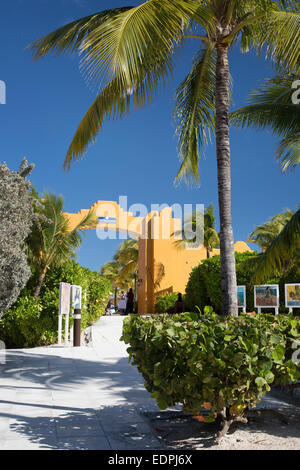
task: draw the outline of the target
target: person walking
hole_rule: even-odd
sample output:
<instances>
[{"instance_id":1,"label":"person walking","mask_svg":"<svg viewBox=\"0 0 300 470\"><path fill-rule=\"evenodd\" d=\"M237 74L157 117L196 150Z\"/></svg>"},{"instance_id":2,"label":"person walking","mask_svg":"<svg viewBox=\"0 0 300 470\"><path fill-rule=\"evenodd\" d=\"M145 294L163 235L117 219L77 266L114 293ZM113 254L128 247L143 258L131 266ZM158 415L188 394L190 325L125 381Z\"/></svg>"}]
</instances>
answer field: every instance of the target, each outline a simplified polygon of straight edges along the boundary
<instances>
[{"instance_id":1,"label":"person walking","mask_svg":"<svg viewBox=\"0 0 300 470\"><path fill-rule=\"evenodd\" d=\"M182 294L180 293L178 293L178 297L175 303L175 314L178 313L183 313L185 310L185 305L182 298Z\"/></svg>"},{"instance_id":2,"label":"person walking","mask_svg":"<svg viewBox=\"0 0 300 470\"><path fill-rule=\"evenodd\" d=\"M122 316L126 311L126 296L124 292L125 291L122 291L120 297L120 299L118 305L118 310Z\"/></svg>"},{"instance_id":3,"label":"person walking","mask_svg":"<svg viewBox=\"0 0 300 470\"><path fill-rule=\"evenodd\" d=\"M134 295L133 290L131 287L127 293L126 311L126 314L131 313L133 313L134 305Z\"/></svg>"}]
</instances>

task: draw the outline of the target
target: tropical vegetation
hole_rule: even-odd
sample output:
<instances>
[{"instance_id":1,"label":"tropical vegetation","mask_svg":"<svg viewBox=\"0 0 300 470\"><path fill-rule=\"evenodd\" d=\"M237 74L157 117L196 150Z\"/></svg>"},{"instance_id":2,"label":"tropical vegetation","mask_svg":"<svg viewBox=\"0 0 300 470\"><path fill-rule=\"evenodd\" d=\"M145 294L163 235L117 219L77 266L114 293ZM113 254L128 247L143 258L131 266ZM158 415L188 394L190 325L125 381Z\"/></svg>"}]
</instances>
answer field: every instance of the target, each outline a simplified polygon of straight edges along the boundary
<instances>
[{"instance_id":1,"label":"tropical vegetation","mask_svg":"<svg viewBox=\"0 0 300 470\"><path fill-rule=\"evenodd\" d=\"M35 41L31 46L36 60L52 52L59 54L67 52L80 53L89 80L98 85L105 84L81 122L66 155L65 166L69 167L71 161L82 157L90 144L95 141L104 119L120 117L129 111L131 107L138 108L157 96L161 85L167 83L175 64L175 54L186 40L194 39L199 42L199 49L188 75L178 88L174 113L178 123L177 129L180 155L182 162L177 178L192 177L199 180L199 152L203 150L211 135L215 132L217 157L222 285L222 306L224 315L237 315L236 275L231 216L231 184L229 128L230 78L228 51L238 43L243 53L254 48L260 52L264 50L277 67L289 71L299 72L300 17L298 1L286 0L246 0L242 2L235 0L149 0L137 6L106 10L70 23Z\"/></svg>"},{"instance_id":2,"label":"tropical vegetation","mask_svg":"<svg viewBox=\"0 0 300 470\"><path fill-rule=\"evenodd\" d=\"M3 267L1 274L3 281L1 288L3 314L0 325L0 338L5 342L7 347L30 347L51 344L57 341L59 302L59 283L65 282L82 286L83 292L83 299L81 327L84 329L95 321L104 313L112 285L109 280L75 262L76 253L82 242L81 232L86 228L95 225L95 215L91 212L82 218L74 228L70 227L67 217L63 211L64 200L62 196L46 193L41 198L26 180L32 169L24 159L19 172L10 172L5 164L0 167L0 171L3 177L0 184L1 191L0 200L0 216L2 221L0 235L2 241L0 262Z\"/></svg>"},{"instance_id":3,"label":"tropical vegetation","mask_svg":"<svg viewBox=\"0 0 300 470\"><path fill-rule=\"evenodd\" d=\"M100 318L104 314L111 287L111 282L97 273L82 267L72 259L58 267L51 266L47 271L38 297L34 297L39 271L32 268L33 272L32 276L15 303L11 307L3 316L0 325L0 338L5 341L7 347L21 348L41 346L56 343L58 338L59 289L60 281L82 286L83 295L82 302L81 330L83 330ZM72 317L70 317L71 322L72 326Z\"/></svg>"},{"instance_id":4,"label":"tropical vegetation","mask_svg":"<svg viewBox=\"0 0 300 470\"><path fill-rule=\"evenodd\" d=\"M127 239L119 245L118 249L114 255L113 260L108 262L100 268L100 273L104 276L111 281L115 288L120 288L125 289L133 285L138 273L138 240L134 239Z\"/></svg>"},{"instance_id":5,"label":"tropical vegetation","mask_svg":"<svg viewBox=\"0 0 300 470\"><path fill-rule=\"evenodd\" d=\"M31 272L26 255L25 242L34 224L39 222L35 212L36 201L32 194L31 182L27 180L35 165L29 165L26 159L24 159L18 171L10 171L5 163L0 166L0 276L0 318L7 309L13 304L31 276Z\"/></svg>"},{"instance_id":6,"label":"tropical vegetation","mask_svg":"<svg viewBox=\"0 0 300 470\"><path fill-rule=\"evenodd\" d=\"M244 127L249 126L259 129L271 129L275 136L281 139L276 152L276 157L283 172L294 170L300 161L300 105L292 98L295 91L294 84L300 86L299 74L291 73L279 75L272 79L267 80L260 88L252 93L247 106L236 111L231 114L231 121L234 125ZM300 209L293 214L287 211L287 219L281 221L272 235L266 239L265 228L268 232L268 227L258 228L252 240L256 243L263 244L262 248L264 252L259 261L258 267L254 276L256 282L263 282L274 273L282 272L286 267L299 260L300 230Z\"/></svg>"},{"instance_id":7,"label":"tropical vegetation","mask_svg":"<svg viewBox=\"0 0 300 470\"><path fill-rule=\"evenodd\" d=\"M197 420L208 423L218 420L221 426L218 438L222 437L228 430L231 424L236 421L247 423L248 408L253 408L270 389L270 385L287 385L291 382L296 382L300 377L300 367L293 359L295 341L300 335L300 319L284 315L256 315L242 314L239 318L217 316L211 307L206 307L201 313L188 313L177 315L159 315L148 318L132 315L125 319L122 338L128 346L128 352L131 361L143 375L146 388L162 410L180 403L184 412L192 413Z\"/></svg>"},{"instance_id":8,"label":"tropical vegetation","mask_svg":"<svg viewBox=\"0 0 300 470\"><path fill-rule=\"evenodd\" d=\"M26 241L28 249L28 254L30 262L34 265L38 273L37 284L34 293L34 297L38 297L46 274L48 269L52 266L56 267L61 266L69 260L77 258L76 251L80 246L82 239L80 233L86 228L91 227L95 227L96 221L96 217L94 213L90 212L80 220L74 228L70 229L69 223L66 216L63 212L64 200L62 196L58 196L50 193L45 193L42 199L43 207L40 211L45 218L41 223L33 227Z\"/></svg>"},{"instance_id":9,"label":"tropical vegetation","mask_svg":"<svg viewBox=\"0 0 300 470\"><path fill-rule=\"evenodd\" d=\"M182 230L174 232L173 236L179 239L174 241L179 248L194 247L204 246L206 248L207 256L209 259L214 248L218 248L220 242L218 233L216 230L216 219L214 213L214 206L211 204L205 208L204 213L197 211L193 211L192 214L187 216L184 221ZM204 236L201 236L202 232Z\"/></svg>"},{"instance_id":10,"label":"tropical vegetation","mask_svg":"<svg viewBox=\"0 0 300 470\"><path fill-rule=\"evenodd\" d=\"M233 125L243 127L252 127L256 129L270 129L276 137L281 139L276 150L276 159L279 161L281 170L284 172L293 170L300 162L300 107L293 98L295 91L294 83L300 87L299 74L286 74L278 75L271 79L267 79L263 85L253 92L251 94L246 106L237 110L231 114L230 118Z\"/></svg>"},{"instance_id":11,"label":"tropical vegetation","mask_svg":"<svg viewBox=\"0 0 300 470\"><path fill-rule=\"evenodd\" d=\"M247 239L247 242L257 244L263 253L273 241L274 241L281 232L286 224L288 223L293 215L293 211L287 209L279 214L274 215L270 220L260 225L256 226L255 231L251 232Z\"/></svg>"}]
</instances>

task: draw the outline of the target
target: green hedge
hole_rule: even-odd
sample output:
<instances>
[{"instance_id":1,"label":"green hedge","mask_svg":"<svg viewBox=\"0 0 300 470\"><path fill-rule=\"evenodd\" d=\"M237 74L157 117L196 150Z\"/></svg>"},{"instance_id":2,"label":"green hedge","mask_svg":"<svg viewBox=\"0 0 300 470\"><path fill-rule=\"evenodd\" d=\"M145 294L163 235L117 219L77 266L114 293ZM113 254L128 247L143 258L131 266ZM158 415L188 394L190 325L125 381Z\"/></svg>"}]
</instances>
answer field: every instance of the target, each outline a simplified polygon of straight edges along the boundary
<instances>
[{"instance_id":1,"label":"green hedge","mask_svg":"<svg viewBox=\"0 0 300 470\"><path fill-rule=\"evenodd\" d=\"M185 296L185 302L189 311L197 311L197 306L201 310L207 305L211 305L217 314L222 314L221 284L220 261L220 256L216 255L211 258L202 261L200 265L194 268L191 273L186 287ZM255 268L254 264L244 262L244 261L257 255L256 252L235 253L237 280L237 285L246 285L246 293L247 311L250 312L254 311L254 287L251 280ZM265 284L279 284L280 298L280 312L287 313L288 311L285 307L285 299L284 284L289 283L300 282L300 269L294 269L279 278L275 278L265 281ZM299 309L293 311L298 314Z\"/></svg>"},{"instance_id":2,"label":"green hedge","mask_svg":"<svg viewBox=\"0 0 300 470\"><path fill-rule=\"evenodd\" d=\"M253 407L270 388L270 384L286 384L300 380L300 368L292 361L296 339L300 337L300 320L291 316L283 315L276 317L264 314L258 315L243 314L239 317L221 317L212 312L212 308L206 307L207 315L199 316L195 313L144 317L132 315L124 320L122 341L130 345L128 349L130 359L143 375L146 388L157 401L158 406L162 409L180 403L184 412L191 412L195 415L200 415L204 407L211 410L205 420L209 422L214 421L217 415L227 407L232 415L242 415L246 407Z\"/></svg>"},{"instance_id":3,"label":"green hedge","mask_svg":"<svg viewBox=\"0 0 300 470\"><path fill-rule=\"evenodd\" d=\"M175 303L177 299L178 295L177 293L171 293L173 294L158 297L156 300L155 305L155 312L158 313L174 313L175 307Z\"/></svg>"},{"instance_id":4,"label":"green hedge","mask_svg":"<svg viewBox=\"0 0 300 470\"><path fill-rule=\"evenodd\" d=\"M0 339L4 340L7 347L31 347L52 344L57 341L59 295L59 282L66 282L77 285L81 285L83 289L82 316L81 324L83 329L93 323L104 314L111 287L111 283L97 272L93 272L86 268L81 267L78 263L72 261L59 268L50 268L46 276L38 299L33 299L33 293L36 282L36 275L34 274L14 305L3 316L0 323ZM86 292L86 301L83 299Z\"/></svg>"}]
</instances>

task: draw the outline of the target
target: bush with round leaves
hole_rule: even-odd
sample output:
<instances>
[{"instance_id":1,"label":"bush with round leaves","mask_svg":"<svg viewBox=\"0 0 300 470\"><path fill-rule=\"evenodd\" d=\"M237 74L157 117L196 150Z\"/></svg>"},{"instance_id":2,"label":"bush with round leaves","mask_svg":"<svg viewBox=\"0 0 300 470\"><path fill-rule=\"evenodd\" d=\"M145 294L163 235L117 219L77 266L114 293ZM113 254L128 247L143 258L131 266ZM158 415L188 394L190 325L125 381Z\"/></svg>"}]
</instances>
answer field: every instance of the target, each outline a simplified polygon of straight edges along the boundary
<instances>
[{"instance_id":1,"label":"bush with round leaves","mask_svg":"<svg viewBox=\"0 0 300 470\"><path fill-rule=\"evenodd\" d=\"M171 315L157 315L149 317L131 316L124 320L122 340L129 345L128 352L131 361L143 375L146 388L157 401L158 405L162 410L179 403L184 411L200 416L204 406L209 412L202 420L212 422L226 410L231 417L242 417L247 407L255 407L265 393L269 391L271 384L285 385L300 379L300 366L293 359L294 347L300 336L300 319L287 315L274 316L261 314L257 315L243 314L239 317L224 317L216 315L209 306L205 308L205 315L190 313Z\"/></svg>"}]
</instances>

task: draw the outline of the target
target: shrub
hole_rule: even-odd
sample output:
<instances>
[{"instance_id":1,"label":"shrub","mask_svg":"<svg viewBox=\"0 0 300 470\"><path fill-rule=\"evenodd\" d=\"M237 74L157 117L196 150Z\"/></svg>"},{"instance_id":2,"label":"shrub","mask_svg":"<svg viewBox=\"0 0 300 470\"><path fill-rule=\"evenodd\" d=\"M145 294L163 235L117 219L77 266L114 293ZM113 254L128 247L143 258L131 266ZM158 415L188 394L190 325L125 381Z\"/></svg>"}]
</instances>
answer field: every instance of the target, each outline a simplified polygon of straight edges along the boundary
<instances>
[{"instance_id":1,"label":"shrub","mask_svg":"<svg viewBox=\"0 0 300 470\"><path fill-rule=\"evenodd\" d=\"M157 401L158 406L162 409L180 402L183 410L200 416L204 406L210 410L208 416L202 419L210 423L227 409L231 417L242 417L247 407L253 407L270 388L270 384L287 384L291 381L296 382L300 377L299 366L292 361L293 343L300 335L300 320L289 316L253 315L243 314L239 317L219 317L207 307L207 315L200 316L195 313L155 316L148 318L132 315L124 320L122 341L130 345L128 352L131 361L143 375L146 388Z\"/></svg>"},{"instance_id":2,"label":"shrub","mask_svg":"<svg viewBox=\"0 0 300 470\"><path fill-rule=\"evenodd\" d=\"M3 339L8 347L31 347L52 344L57 341L59 298L59 282L67 282L71 284L81 285L83 289L82 313L81 328L84 329L98 319L104 314L111 286L110 282L98 273L82 267L75 260L59 268L50 268L46 275L39 297L36 299L33 298L33 291L35 286L36 274L34 273L28 284L16 302L4 315L0 324L0 338ZM70 317L70 323L72 326L72 317Z\"/></svg>"},{"instance_id":3,"label":"shrub","mask_svg":"<svg viewBox=\"0 0 300 470\"><path fill-rule=\"evenodd\" d=\"M0 318L5 311L14 303L30 277L31 273L27 260L24 248L24 243L30 232L33 223L35 219L33 199L30 190L31 186L30 182L26 179L33 169L34 165L28 165L25 158L20 167L19 171L15 172L9 170L6 164L0 165Z\"/></svg>"},{"instance_id":4,"label":"shrub","mask_svg":"<svg viewBox=\"0 0 300 470\"><path fill-rule=\"evenodd\" d=\"M42 313L43 307L40 299L37 300L32 297L25 296L19 298L15 305L2 317L2 335L4 338L7 347L13 347L17 346L22 347L32 347L41 344L48 344L55 340L55 335L54 326L47 315Z\"/></svg>"},{"instance_id":5,"label":"shrub","mask_svg":"<svg viewBox=\"0 0 300 470\"><path fill-rule=\"evenodd\" d=\"M173 294L162 296L157 298L155 304L155 312L158 313L173 313L174 311L174 306L177 299L178 294L176 293L171 293Z\"/></svg>"},{"instance_id":6,"label":"shrub","mask_svg":"<svg viewBox=\"0 0 300 470\"><path fill-rule=\"evenodd\" d=\"M197 307L203 309L205 305L211 305L217 314L222 314L221 280L220 265L220 256L216 255L211 258L202 261L200 265L194 268L191 273L186 287L185 298L186 305L190 311L197 311ZM236 264L237 282L238 285L246 285L246 292L247 312L254 311L254 287L252 282L252 278L256 264L245 262L258 254L255 252L235 253ZM279 284L280 296L280 310L282 313L287 312L285 305L284 283L300 282L300 270L295 269L285 274L280 278L276 278L265 281L265 284Z\"/></svg>"}]
</instances>

